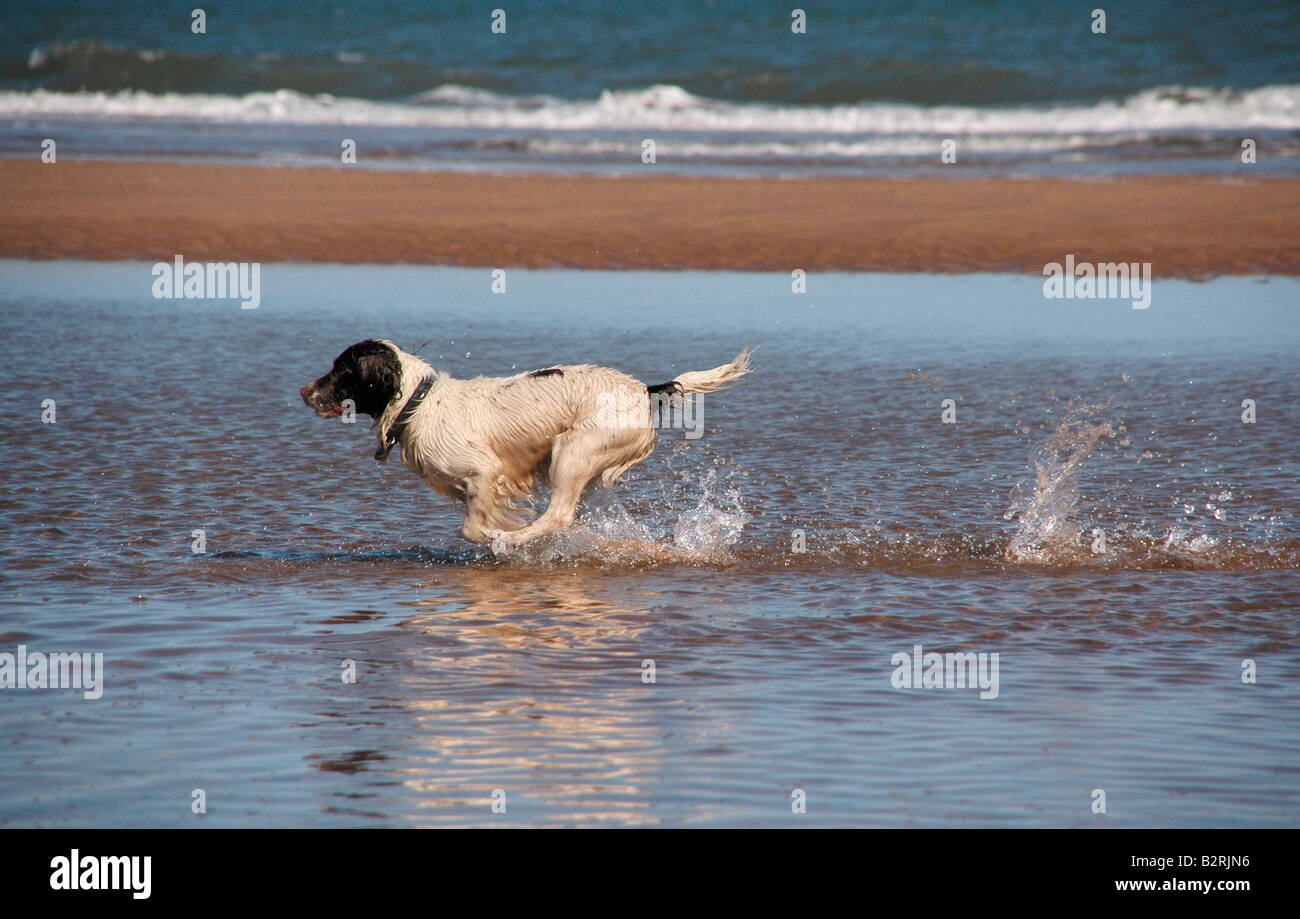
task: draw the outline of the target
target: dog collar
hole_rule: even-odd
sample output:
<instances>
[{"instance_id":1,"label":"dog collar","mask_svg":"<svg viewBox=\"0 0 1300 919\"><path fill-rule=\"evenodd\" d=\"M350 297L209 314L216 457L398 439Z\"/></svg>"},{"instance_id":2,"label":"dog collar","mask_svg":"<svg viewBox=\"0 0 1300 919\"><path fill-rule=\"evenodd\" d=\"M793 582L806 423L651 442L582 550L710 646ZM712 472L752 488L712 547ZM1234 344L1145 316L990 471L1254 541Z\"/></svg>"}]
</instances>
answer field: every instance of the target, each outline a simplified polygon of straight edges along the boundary
<instances>
[{"instance_id":1,"label":"dog collar","mask_svg":"<svg viewBox=\"0 0 1300 919\"><path fill-rule=\"evenodd\" d=\"M404 405L392 426L388 429L382 446L375 452L374 457L378 462L385 462L392 449L398 442L400 437L411 418L422 403L435 382L435 377L426 377L420 383Z\"/></svg>"}]
</instances>

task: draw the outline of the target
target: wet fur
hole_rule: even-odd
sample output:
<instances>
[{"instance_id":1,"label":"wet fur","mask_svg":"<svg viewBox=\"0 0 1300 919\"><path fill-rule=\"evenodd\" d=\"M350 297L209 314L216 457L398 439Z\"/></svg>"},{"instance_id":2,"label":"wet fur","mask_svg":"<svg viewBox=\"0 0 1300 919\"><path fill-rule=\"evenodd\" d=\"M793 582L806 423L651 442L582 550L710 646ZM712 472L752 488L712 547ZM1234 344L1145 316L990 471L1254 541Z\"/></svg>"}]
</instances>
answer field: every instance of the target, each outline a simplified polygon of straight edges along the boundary
<instances>
[{"instance_id":1,"label":"wet fur","mask_svg":"<svg viewBox=\"0 0 1300 919\"><path fill-rule=\"evenodd\" d=\"M432 375L436 381L399 436L403 462L440 493L466 502L463 536L474 543L519 546L570 525L583 492L594 480L608 487L653 451L656 430L651 423L651 393L698 393L727 388L749 372L748 349L729 364L708 370L681 374L671 382L651 387L617 370L588 364L551 367L505 378L454 379L387 340L365 340L342 352L330 372L302 389L303 401L324 418L342 414L344 399L354 399L357 412L373 416L380 445L421 380ZM548 478L553 491L546 511L533 521L521 505L531 500L539 483ZM624 409L612 422L611 405Z\"/></svg>"}]
</instances>

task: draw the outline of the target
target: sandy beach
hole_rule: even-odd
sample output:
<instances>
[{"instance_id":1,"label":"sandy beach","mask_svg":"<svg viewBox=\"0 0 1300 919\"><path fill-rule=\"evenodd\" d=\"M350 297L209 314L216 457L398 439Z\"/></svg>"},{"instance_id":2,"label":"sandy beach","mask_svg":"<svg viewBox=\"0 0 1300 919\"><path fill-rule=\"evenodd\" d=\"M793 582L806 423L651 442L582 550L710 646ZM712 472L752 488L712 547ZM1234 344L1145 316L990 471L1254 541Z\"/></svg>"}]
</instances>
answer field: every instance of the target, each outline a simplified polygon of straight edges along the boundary
<instances>
[{"instance_id":1,"label":"sandy beach","mask_svg":"<svg viewBox=\"0 0 1300 919\"><path fill-rule=\"evenodd\" d=\"M1282 179L1241 181L1179 177L1084 180L764 178L608 177L190 165L148 162L0 161L0 257L167 260L179 252L189 259L542 267L668 269L1040 272L1044 264L1072 253L1078 261L1151 262L1155 276L1188 277L1251 273L1300 274L1300 182Z\"/></svg>"}]
</instances>

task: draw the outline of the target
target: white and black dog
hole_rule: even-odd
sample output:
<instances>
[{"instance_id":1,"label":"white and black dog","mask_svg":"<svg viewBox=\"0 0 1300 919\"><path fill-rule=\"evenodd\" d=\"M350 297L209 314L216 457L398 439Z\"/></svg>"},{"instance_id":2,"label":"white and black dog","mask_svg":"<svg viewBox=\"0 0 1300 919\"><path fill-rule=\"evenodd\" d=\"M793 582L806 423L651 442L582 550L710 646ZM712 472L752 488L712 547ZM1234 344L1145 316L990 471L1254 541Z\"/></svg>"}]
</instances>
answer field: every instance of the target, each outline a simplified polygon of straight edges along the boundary
<instances>
[{"instance_id":1,"label":"white and black dog","mask_svg":"<svg viewBox=\"0 0 1300 919\"><path fill-rule=\"evenodd\" d=\"M599 476L601 485L612 486L626 470L650 456L655 441L654 409L664 398L717 391L732 385L750 371L750 349L743 350L732 362L709 370L683 373L665 384L651 387L617 370L593 365L554 366L505 378L454 379L389 341L370 339L351 346L335 359L332 370L300 390L304 403L322 417L340 417L349 399L356 412L375 418L379 447L374 457L382 462L394 446L400 445L403 462L442 494L465 501L464 537L475 543L517 547L570 525L585 488ZM546 511L530 523L517 502L530 496L543 476L551 482L551 499Z\"/></svg>"}]
</instances>

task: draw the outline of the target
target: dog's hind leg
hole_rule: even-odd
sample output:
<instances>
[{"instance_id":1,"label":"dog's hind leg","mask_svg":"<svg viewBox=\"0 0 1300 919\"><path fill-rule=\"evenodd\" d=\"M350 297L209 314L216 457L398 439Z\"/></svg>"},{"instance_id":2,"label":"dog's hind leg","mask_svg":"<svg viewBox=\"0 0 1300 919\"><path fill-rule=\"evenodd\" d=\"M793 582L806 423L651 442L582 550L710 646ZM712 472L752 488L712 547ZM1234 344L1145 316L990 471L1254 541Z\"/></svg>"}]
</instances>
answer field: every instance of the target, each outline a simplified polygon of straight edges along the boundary
<instances>
[{"instance_id":1,"label":"dog's hind leg","mask_svg":"<svg viewBox=\"0 0 1300 919\"><path fill-rule=\"evenodd\" d=\"M605 432L599 430L580 432L570 430L556 437L552 448L550 469L551 497L547 509L541 516L524 528L510 532L497 533L494 540L509 546L519 546L568 526L573 521L577 505L588 482L600 469L592 469L593 449L598 449L600 440Z\"/></svg>"},{"instance_id":2,"label":"dog's hind leg","mask_svg":"<svg viewBox=\"0 0 1300 919\"><path fill-rule=\"evenodd\" d=\"M547 510L536 520L524 528L511 532L494 534L495 539L508 546L519 546L567 527L573 522L577 506L587 485L597 476L603 474L604 484L609 485L627 468L646 458L653 450L654 430L648 427L620 429L597 428L567 431L555 438L551 456L550 475L552 494Z\"/></svg>"}]
</instances>

